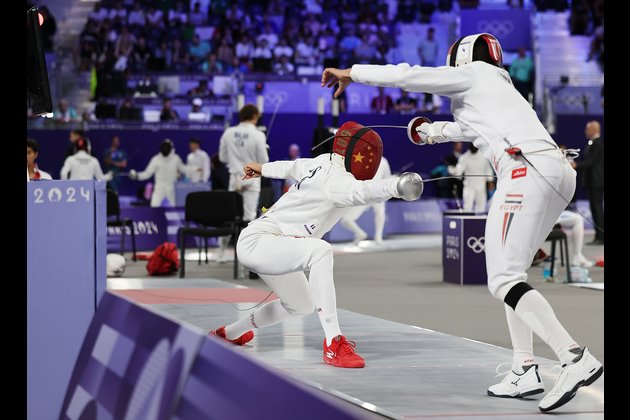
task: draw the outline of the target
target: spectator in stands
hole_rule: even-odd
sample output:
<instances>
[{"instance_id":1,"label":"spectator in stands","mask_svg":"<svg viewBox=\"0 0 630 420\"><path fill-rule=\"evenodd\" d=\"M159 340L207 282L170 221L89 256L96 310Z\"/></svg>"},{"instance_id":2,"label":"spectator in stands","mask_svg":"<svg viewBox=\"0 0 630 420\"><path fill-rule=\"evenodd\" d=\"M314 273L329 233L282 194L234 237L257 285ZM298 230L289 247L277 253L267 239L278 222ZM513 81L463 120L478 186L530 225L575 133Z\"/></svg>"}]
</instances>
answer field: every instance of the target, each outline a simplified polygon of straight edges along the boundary
<instances>
[{"instance_id":1,"label":"spectator in stands","mask_svg":"<svg viewBox=\"0 0 630 420\"><path fill-rule=\"evenodd\" d=\"M356 63L368 64L373 63L374 59L376 58L377 50L374 45L370 41L370 36L368 33L364 33L361 38L361 42L358 47L354 50L354 54L356 59Z\"/></svg>"},{"instance_id":2,"label":"spectator in stands","mask_svg":"<svg viewBox=\"0 0 630 420\"><path fill-rule=\"evenodd\" d=\"M127 167L127 155L126 151L120 148L120 136L114 135L111 140L110 147L104 150L103 155L103 159L105 170L112 173L112 179L107 183L107 187L115 191L118 191L118 187L120 183L120 178L118 174Z\"/></svg>"},{"instance_id":3,"label":"spectator in stands","mask_svg":"<svg viewBox=\"0 0 630 420\"><path fill-rule=\"evenodd\" d=\"M289 59L286 55L281 56L279 61L274 64L274 73L280 75L289 75L294 74L295 68L293 64L289 60Z\"/></svg>"},{"instance_id":4,"label":"spectator in stands","mask_svg":"<svg viewBox=\"0 0 630 420\"><path fill-rule=\"evenodd\" d=\"M303 38L297 43L295 51L295 64L307 65L312 66L318 63L319 60L318 49L316 45L314 37L309 37L305 39Z\"/></svg>"},{"instance_id":5,"label":"spectator in stands","mask_svg":"<svg viewBox=\"0 0 630 420\"><path fill-rule=\"evenodd\" d=\"M202 26L205 24L206 18L205 14L201 11L201 5L199 2L195 2L193 6L193 10L189 13L188 20L189 23L195 26Z\"/></svg>"},{"instance_id":6,"label":"spectator in stands","mask_svg":"<svg viewBox=\"0 0 630 420\"><path fill-rule=\"evenodd\" d=\"M134 96L138 96L143 95L155 97L158 93L158 87L151 75L145 74L142 79L138 81L134 94Z\"/></svg>"},{"instance_id":7,"label":"spectator in stands","mask_svg":"<svg viewBox=\"0 0 630 420\"><path fill-rule=\"evenodd\" d=\"M599 66L602 72L604 71L604 24L602 18L602 22L600 26L596 27L592 40L587 60L588 61L595 59Z\"/></svg>"},{"instance_id":8,"label":"spectator in stands","mask_svg":"<svg viewBox=\"0 0 630 420\"><path fill-rule=\"evenodd\" d=\"M181 119L178 113L172 106L172 100L166 97L163 101L163 107L160 114L160 122L169 121L177 121Z\"/></svg>"},{"instance_id":9,"label":"spectator in stands","mask_svg":"<svg viewBox=\"0 0 630 420\"><path fill-rule=\"evenodd\" d=\"M395 109L398 113L403 114L415 114L417 107L417 99L410 96L408 92L401 88L401 96L396 100Z\"/></svg>"},{"instance_id":10,"label":"spectator in stands","mask_svg":"<svg viewBox=\"0 0 630 420\"><path fill-rule=\"evenodd\" d=\"M135 36L130 32L126 26L123 26L119 35L116 41L115 48L115 56L119 61L121 57L129 58L131 55L136 42Z\"/></svg>"},{"instance_id":11,"label":"spectator in stands","mask_svg":"<svg viewBox=\"0 0 630 420\"><path fill-rule=\"evenodd\" d=\"M59 101L57 109L53 113L53 119L58 123L70 123L78 121L77 111L71 106L70 107L67 99L64 98Z\"/></svg>"},{"instance_id":12,"label":"spectator in stands","mask_svg":"<svg viewBox=\"0 0 630 420\"><path fill-rule=\"evenodd\" d=\"M210 119L210 114L202 110L203 105L203 101L200 97L195 97L192 102L192 106L191 110L188 115L188 121L199 122L208 122Z\"/></svg>"},{"instance_id":13,"label":"spectator in stands","mask_svg":"<svg viewBox=\"0 0 630 420\"><path fill-rule=\"evenodd\" d=\"M93 180L91 179L110 181L113 175L110 171L104 175L101 168L99 161L90 154L90 144L87 139L81 138L76 141L74 149L75 153L71 156L67 157L61 170L60 174L61 180Z\"/></svg>"},{"instance_id":14,"label":"spectator in stands","mask_svg":"<svg viewBox=\"0 0 630 420\"><path fill-rule=\"evenodd\" d=\"M257 41L257 45L253 52L253 58L260 58L271 59L272 57L272 52L270 47L266 38L263 38L259 41Z\"/></svg>"},{"instance_id":15,"label":"spectator in stands","mask_svg":"<svg viewBox=\"0 0 630 420\"><path fill-rule=\"evenodd\" d=\"M383 87L378 87L378 95L372 99L371 104L371 108L372 112L383 114L389 113L394 110L394 104L391 96L386 94Z\"/></svg>"},{"instance_id":16,"label":"spectator in stands","mask_svg":"<svg viewBox=\"0 0 630 420\"><path fill-rule=\"evenodd\" d=\"M168 43L163 39L159 44L159 45L154 48L152 53L152 57L148 63L148 70L155 72L162 72L166 70L167 66L167 57L170 53L168 47Z\"/></svg>"},{"instance_id":17,"label":"spectator in stands","mask_svg":"<svg viewBox=\"0 0 630 420\"><path fill-rule=\"evenodd\" d=\"M223 67L222 63L217 60L217 56L214 54L208 54L207 59L202 63L201 68L201 72L211 75L215 75L219 74L219 75L223 73Z\"/></svg>"},{"instance_id":18,"label":"spectator in stands","mask_svg":"<svg viewBox=\"0 0 630 420\"><path fill-rule=\"evenodd\" d=\"M144 11L140 2L138 1L134 3L134 8L129 14L127 20L127 24L132 28L140 28L144 29L146 23L146 19Z\"/></svg>"},{"instance_id":19,"label":"spectator in stands","mask_svg":"<svg viewBox=\"0 0 630 420\"><path fill-rule=\"evenodd\" d=\"M133 48L132 55L133 67L136 72L146 72L148 64L153 58L153 53L151 49L147 44L144 36L140 36L137 42Z\"/></svg>"},{"instance_id":20,"label":"spectator in stands","mask_svg":"<svg viewBox=\"0 0 630 420\"><path fill-rule=\"evenodd\" d=\"M151 29L160 29L164 28L164 18L162 10L158 9L151 5L150 5L147 12L146 16L147 26Z\"/></svg>"},{"instance_id":21,"label":"spectator in stands","mask_svg":"<svg viewBox=\"0 0 630 420\"><path fill-rule=\"evenodd\" d=\"M222 38L216 54L217 60L222 64L224 68L230 63L231 63L234 57L234 50L231 45L226 38Z\"/></svg>"},{"instance_id":22,"label":"spectator in stands","mask_svg":"<svg viewBox=\"0 0 630 420\"><path fill-rule=\"evenodd\" d=\"M325 28L320 34L318 40L318 47L321 58L336 58L337 41L334 34L330 28Z\"/></svg>"},{"instance_id":23,"label":"spectator in stands","mask_svg":"<svg viewBox=\"0 0 630 420\"><path fill-rule=\"evenodd\" d=\"M208 86L208 81L205 79L203 79L198 82L198 85L191 89L187 92L187 95L193 97L205 97L210 95L210 92Z\"/></svg>"},{"instance_id":24,"label":"spectator in stands","mask_svg":"<svg viewBox=\"0 0 630 420\"><path fill-rule=\"evenodd\" d=\"M116 3L114 8L110 10L109 15L109 19L113 22L115 27L121 27L126 25L127 15L127 9L123 5L121 1Z\"/></svg>"},{"instance_id":25,"label":"spectator in stands","mask_svg":"<svg viewBox=\"0 0 630 420\"><path fill-rule=\"evenodd\" d=\"M79 36L79 54L80 58L79 69L84 71L90 69L92 65L96 60L100 52L99 45L99 41L96 23L88 21L84 29Z\"/></svg>"},{"instance_id":26,"label":"spectator in stands","mask_svg":"<svg viewBox=\"0 0 630 420\"><path fill-rule=\"evenodd\" d=\"M53 39L55 34L57 30L56 20L49 10L46 6L42 6L38 8L44 17L44 21L40 26L40 31L43 51L47 52L53 52Z\"/></svg>"},{"instance_id":27,"label":"spectator in stands","mask_svg":"<svg viewBox=\"0 0 630 420\"><path fill-rule=\"evenodd\" d=\"M529 95L532 91L532 85L534 66L532 59L526 54L525 48L521 47L518 51L518 57L514 60L510 66L509 71L513 83L518 92L527 100L529 100Z\"/></svg>"},{"instance_id":28,"label":"spectator in stands","mask_svg":"<svg viewBox=\"0 0 630 420\"><path fill-rule=\"evenodd\" d=\"M427 67L436 67L439 49L439 45L435 37L435 29L431 26L427 31L426 38L421 41L418 47L418 53L422 66ZM424 104L425 109L433 108L432 101L433 103L433 95L429 93L425 93ZM428 104L432 104L429 108Z\"/></svg>"},{"instance_id":29,"label":"spectator in stands","mask_svg":"<svg viewBox=\"0 0 630 420\"><path fill-rule=\"evenodd\" d=\"M231 75L240 75L244 74L249 73L250 69L247 62L241 62L238 57L234 57L232 63L226 67L226 74Z\"/></svg>"},{"instance_id":30,"label":"spectator in stands","mask_svg":"<svg viewBox=\"0 0 630 420\"><path fill-rule=\"evenodd\" d=\"M236 44L235 53L236 57L243 61L249 61L253 57L254 49L254 45L248 35L244 35L240 41Z\"/></svg>"},{"instance_id":31,"label":"spectator in stands","mask_svg":"<svg viewBox=\"0 0 630 420\"><path fill-rule=\"evenodd\" d=\"M174 39L170 51L170 53L167 57L167 68L177 71L182 71L188 69L189 60L189 56L187 51L180 39Z\"/></svg>"},{"instance_id":32,"label":"spectator in stands","mask_svg":"<svg viewBox=\"0 0 630 420\"><path fill-rule=\"evenodd\" d=\"M269 47L271 49L275 48L275 47L278 42L278 37L270 24L266 24L263 33L261 34L257 37L257 41L261 42L262 40L266 40Z\"/></svg>"},{"instance_id":33,"label":"spectator in stands","mask_svg":"<svg viewBox=\"0 0 630 420\"><path fill-rule=\"evenodd\" d=\"M27 138L27 165L28 175L30 180L52 180L51 175L39 169L36 161L38 157L39 147L38 143L32 138Z\"/></svg>"},{"instance_id":34,"label":"spectator in stands","mask_svg":"<svg viewBox=\"0 0 630 420\"><path fill-rule=\"evenodd\" d=\"M276 46L273 50L273 54L275 59L279 61L282 56L285 56L290 58L293 57L294 52L292 47L288 45L288 41L287 41L286 37L282 37Z\"/></svg>"},{"instance_id":35,"label":"spectator in stands","mask_svg":"<svg viewBox=\"0 0 630 420\"><path fill-rule=\"evenodd\" d=\"M121 105L118 110L118 120L137 120L142 118L142 116L138 114L131 98L126 98Z\"/></svg>"},{"instance_id":36,"label":"spectator in stands","mask_svg":"<svg viewBox=\"0 0 630 420\"><path fill-rule=\"evenodd\" d=\"M211 175L211 164L209 156L205 151L201 149L201 140L196 137L190 137L189 144L190 152L187 157L187 165L196 168L201 169L201 171L195 171L191 173L189 178L191 182L209 182Z\"/></svg>"},{"instance_id":37,"label":"spectator in stands","mask_svg":"<svg viewBox=\"0 0 630 420\"><path fill-rule=\"evenodd\" d=\"M105 8L102 6L101 2L96 2L92 11L88 13L88 19L98 23L102 22L106 19L109 18L109 11Z\"/></svg>"},{"instance_id":38,"label":"spectator in stands","mask_svg":"<svg viewBox=\"0 0 630 420\"><path fill-rule=\"evenodd\" d=\"M340 53L344 53L350 56L354 53L354 51L361 43L361 39L355 35L356 31L353 25L346 30L346 34L341 40L339 44L339 49Z\"/></svg>"},{"instance_id":39,"label":"spectator in stands","mask_svg":"<svg viewBox=\"0 0 630 420\"><path fill-rule=\"evenodd\" d=\"M88 141L83 130L74 129L69 132L69 143L64 153L64 160L75 153L75 146L77 142L81 139L87 140Z\"/></svg>"},{"instance_id":40,"label":"spectator in stands","mask_svg":"<svg viewBox=\"0 0 630 420\"><path fill-rule=\"evenodd\" d=\"M184 6L184 2L178 0L174 9L169 10L168 15L168 20L170 25L175 24L178 20L180 24L185 24L188 19L188 15L185 10Z\"/></svg>"},{"instance_id":41,"label":"spectator in stands","mask_svg":"<svg viewBox=\"0 0 630 420\"><path fill-rule=\"evenodd\" d=\"M211 51L211 47L207 41L201 41L199 35L195 34L192 38L191 44L190 44L188 49L189 59L189 66L192 71L198 70L202 63L206 58Z\"/></svg>"}]
</instances>

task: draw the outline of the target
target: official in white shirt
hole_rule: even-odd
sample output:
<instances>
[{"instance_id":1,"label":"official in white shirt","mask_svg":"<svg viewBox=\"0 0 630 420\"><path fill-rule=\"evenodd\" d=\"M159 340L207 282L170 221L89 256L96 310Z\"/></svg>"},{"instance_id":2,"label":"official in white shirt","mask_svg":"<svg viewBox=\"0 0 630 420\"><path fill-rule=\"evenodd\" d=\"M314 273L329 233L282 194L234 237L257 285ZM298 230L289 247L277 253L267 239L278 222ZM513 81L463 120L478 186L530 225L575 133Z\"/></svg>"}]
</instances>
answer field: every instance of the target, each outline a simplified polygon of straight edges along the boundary
<instances>
[{"instance_id":1,"label":"official in white shirt","mask_svg":"<svg viewBox=\"0 0 630 420\"><path fill-rule=\"evenodd\" d=\"M207 153L201 149L201 143L200 139L196 137L192 137L189 141L190 152L187 157L187 165L201 169L201 171L194 171L188 178L193 182L208 182L211 174L211 162Z\"/></svg>"},{"instance_id":2,"label":"official in white shirt","mask_svg":"<svg viewBox=\"0 0 630 420\"><path fill-rule=\"evenodd\" d=\"M498 176L497 186L488 214L485 231L485 249L489 291L495 298L503 300L514 352L512 369L502 381L487 390L488 395L498 397L521 397L545 392L533 354L533 331L551 347L564 367L553 387L538 404L543 413L561 407L573 398L580 387L589 385L601 376L604 367L587 349L580 347L561 324L547 300L527 283L527 273L534 256L574 194L576 182L576 173L538 118L531 106L514 87L508 72L503 68L501 47L494 35L483 33L461 37L450 47L445 66L434 68L408 65L355 65L350 69L324 69L321 85L331 87L339 83L335 96L339 96L352 81L369 85L401 88L411 92L424 92L450 97L454 122L441 121L432 123L422 116L411 121L407 134L416 145L453 141L471 141L488 159Z\"/></svg>"}]
</instances>

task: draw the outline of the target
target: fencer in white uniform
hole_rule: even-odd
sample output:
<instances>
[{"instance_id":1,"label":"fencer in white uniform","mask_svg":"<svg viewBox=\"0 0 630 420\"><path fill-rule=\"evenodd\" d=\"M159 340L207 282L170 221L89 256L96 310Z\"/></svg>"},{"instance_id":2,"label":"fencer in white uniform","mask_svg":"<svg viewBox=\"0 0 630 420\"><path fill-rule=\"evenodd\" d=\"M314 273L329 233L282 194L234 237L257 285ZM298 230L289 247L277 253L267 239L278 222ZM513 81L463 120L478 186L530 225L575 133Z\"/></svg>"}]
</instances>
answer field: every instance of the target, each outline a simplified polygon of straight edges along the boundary
<instances>
[{"instance_id":1,"label":"fencer in white uniform","mask_svg":"<svg viewBox=\"0 0 630 420\"><path fill-rule=\"evenodd\" d=\"M357 224L356 220L366 211L371 207L374 213L374 223L375 227L374 240L377 243L382 243L386 216L385 202L380 202L366 206L358 206L351 209L347 213L340 221L341 225L345 228L353 232L354 236L353 243L357 244L368 237L367 233ZM385 179L392 176L389 163L383 155L374 179Z\"/></svg>"},{"instance_id":2,"label":"fencer in white uniform","mask_svg":"<svg viewBox=\"0 0 630 420\"><path fill-rule=\"evenodd\" d=\"M220 139L219 152L219 160L227 165L230 173L229 190L239 192L243 197L244 214L243 219L249 222L257 217L257 210L261 187L261 182L259 178L242 180L242 168L249 162L265 163L269 161L266 146L265 134L255 126L260 114L255 105L247 104L239 112L239 119L240 123L236 126L226 129Z\"/></svg>"},{"instance_id":3,"label":"fencer in white uniform","mask_svg":"<svg viewBox=\"0 0 630 420\"><path fill-rule=\"evenodd\" d=\"M151 159L144 171L138 172L132 169L129 174L130 178L136 180L143 181L155 176L155 183L150 203L151 207L160 207L162 202L166 198L171 206L175 206L176 202L175 195L175 185L180 171L190 177L195 173L200 171L198 167L184 165L180 157L175 152L172 140L166 139L160 144L160 152Z\"/></svg>"},{"instance_id":4,"label":"fencer in white uniform","mask_svg":"<svg viewBox=\"0 0 630 420\"><path fill-rule=\"evenodd\" d=\"M562 212L557 221L566 233L568 237L572 238L573 246L573 256L571 260L571 265L587 268L593 267L594 263L586 258L583 253L584 235L584 220L581 215L573 211L567 210Z\"/></svg>"},{"instance_id":5,"label":"fencer in white uniform","mask_svg":"<svg viewBox=\"0 0 630 420\"><path fill-rule=\"evenodd\" d=\"M350 69L324 69L321 86L339 85L334 95L339 95L353 81L370 85L401 88L411 92L425 92L449 97L455 122L431 122L423 116L412 120L408 129L409 138L416 144L430 144L449 141L472 141L490 162L498 176L497 186L488 214L485 231L485 245L488 286L492 295L504 302L514 353L513 367L502 382L489 388L488 395L504 397L520 397L542 393L544 389L533 355L532 330L552 348L564 367L552 388L539 403L539 410L546 411L556 409L571 400L579 387L589 385L602 375L603 367L585 347L581 348L560 323L547 300L527 283L526 271L530 266L534 256L574 193L576 181L576 174L529 104L513 86L509 74L502 68L502 48L494 36L483 33L462 37L450 47L446 66L433 68L407 65L355 65Z\"/></svg>"},{"instance_id":6,"label":"fencer in white uniform","mask_svg":"<svg viewBox=\"0 0 630 420\"><path fill-rule=\"evenodd\" d=\"M98 160L89 154L90 145L88 141L81 138L75 144L75 153L66 159L60 173L61 180L99 180L110 181L113 177L113 172L108 172L105 176Z\"/></svg>"},{"instance_id":7,"label":"fencer in white uniform","mask_svg":"<svg viewBox=\"0 0 630 420\"><path fill-rule=\"evenodd\" d=\"M279 297L250 313L239 321L210 333L242 346L253 338L253 329L271 326L289 317L317 312L326 337L323 343L323 362L337 367L364 368L365 362L354 350L355 344L342 336L337 316L335 290L333 278L333 252L330 244L321 239L353 206L382 202L394 196L413 201L422 193L422 181L418 174L406 173L396 178L373 180L382 154L382 141L374 131L353 122L346 122L337 132L333 145L333 153L319 155L315 158L265 163L249 163L243 168L247 178L263 176L280 179L291 177L299 181L259 218L254 220L241 232L237 244L238 257L242 264L259 275ZM307 280L305 270L310 273Z\"/></svg>"},{"instance_id":8,"label":"fencer in white uniform","mask_svg":"<svg viewBox=\"0 0 630 420\"><path fill-rule=\"evenodd\" d=\"M494 181L494 173L488 161L478 150L472 143L466 152L459 157L457 164L453 167L449 167L449 173L458 176L464 176L462 197L463 199L463 210L469 212L473 211L478 213L482 213L486 211L488 194L487 187L487 183ZM468 177L465 175L474 175Z\"/></svg>"},{"instance_id":9,"label":"fencer in white uniform","mask_svg":"<svg viewBox=\"0 0 630 420\"><path fill-rule=\"evenodd\" d=\"M211 174L211 163L208 154L200 148L201 144L200 139L193 137L189 141L190 150L191 150L187 157L187 165L201 169L200 171L195 171L189 176L190 182L208 182Z\"/></svg>"}]
</instances>

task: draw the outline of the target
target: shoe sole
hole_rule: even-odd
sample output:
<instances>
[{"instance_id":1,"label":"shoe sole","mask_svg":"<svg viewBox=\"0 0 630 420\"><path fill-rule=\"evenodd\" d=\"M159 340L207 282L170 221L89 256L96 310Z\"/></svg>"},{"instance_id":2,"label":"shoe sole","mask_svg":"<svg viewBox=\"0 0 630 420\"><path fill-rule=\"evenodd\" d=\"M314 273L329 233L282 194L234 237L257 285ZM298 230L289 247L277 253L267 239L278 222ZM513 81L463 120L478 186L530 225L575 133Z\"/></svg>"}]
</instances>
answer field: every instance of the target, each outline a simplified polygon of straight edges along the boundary
<instances>
[{"instance_id":1,"label":"shoe sole","mask_svg":"<svg viewBox=\"0 0 630 420\"><path fill-rule=\"evenodd\" d=\"M592 375L588 378L584 380L577 383L572 390L566 393L555 403L549 407L545 408L539 407L539 411L546 412L553 410L562 406L567 403L574 398L578 389L583 386L588 386L595 382L603 373L603 366L599 366L601 367Z\"/></svg>"},{"instance_id":2,"label":"shoe sole","mask_svg":"<svg viewBox=\"0 0 630 420\"><path fill-rule=\"evenodd\" d=\"M343 366L337 365L328 360L324 357L323 360L325 364L330 365L334 367L345 368L364 368L365 366L365 364L358 366Z\"/></svg>"},{"instance_id":3,"label":"shoe sole","mask_svg":"<svg viewBox=\"0 0 630 420\"><path fill-rule=\"evenodd\" d=\"M492 392L488 390L487 393L490 396L500 398L522 398L530 396L539 394L544 392L544 388L538 388L540 389L536 389L522 393L520 393L514 396L508 395L501 395L495 394Z\"/></svg>"}]
</instances>

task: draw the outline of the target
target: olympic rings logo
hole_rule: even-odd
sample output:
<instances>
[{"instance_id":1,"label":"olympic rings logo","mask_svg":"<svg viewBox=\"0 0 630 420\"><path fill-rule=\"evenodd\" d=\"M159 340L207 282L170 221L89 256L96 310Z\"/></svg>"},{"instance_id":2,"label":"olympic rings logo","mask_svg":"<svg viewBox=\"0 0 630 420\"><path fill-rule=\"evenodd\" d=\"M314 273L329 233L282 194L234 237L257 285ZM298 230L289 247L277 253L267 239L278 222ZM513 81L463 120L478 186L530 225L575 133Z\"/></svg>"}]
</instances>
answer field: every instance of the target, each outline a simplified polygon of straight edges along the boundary
<instances>
[{"instance_id":1,"label":"olympic rings logo","mask_svg":"<svg viewBox=\"0 0 630 420\"><path fill-rule=\"evenodd\" d=\"M484 251L485 249L485 237L481 237L477 238L472 236L467 239L467 245L473 252L478 254Z\"/></svg>"},{"instance_id":2,"label":"olympic rings logo","mask_svg":"<svg viewBox=\"0 0 630 420\"><path fill-rule=\"evenodd\" d=\"M594 99L593 95L590 93L580 94L582 93L563 93L559 95L559 102L563 104L570 109L579 110L583 108L585 99L587 104L593 103Z\"/></svg>"},{"instance_id":3,"label":"olympic rings logo","mask_svg":"<svg viewBox=\"0 0 630 420\"><path fill-rule=\"evenodd\" d=\"M288 92L284 91L273 91L266 93L264 96L266 100L270 103L275 105L280 104L280 105L287 102L289 97Z\"/></svg>"},{"instance_id":4,"label":"olympic rings logo","mask_svg":"<svg viewBox=\"0 0 630 420\"><path fill-rule=\"evenodd\" d=\"M493 35L498 38L505 37L513 32L514 28L513 22L509 20L481 20L476 24L477 32L484 33L489 33Z\"/></svg>"}]
</instances>

